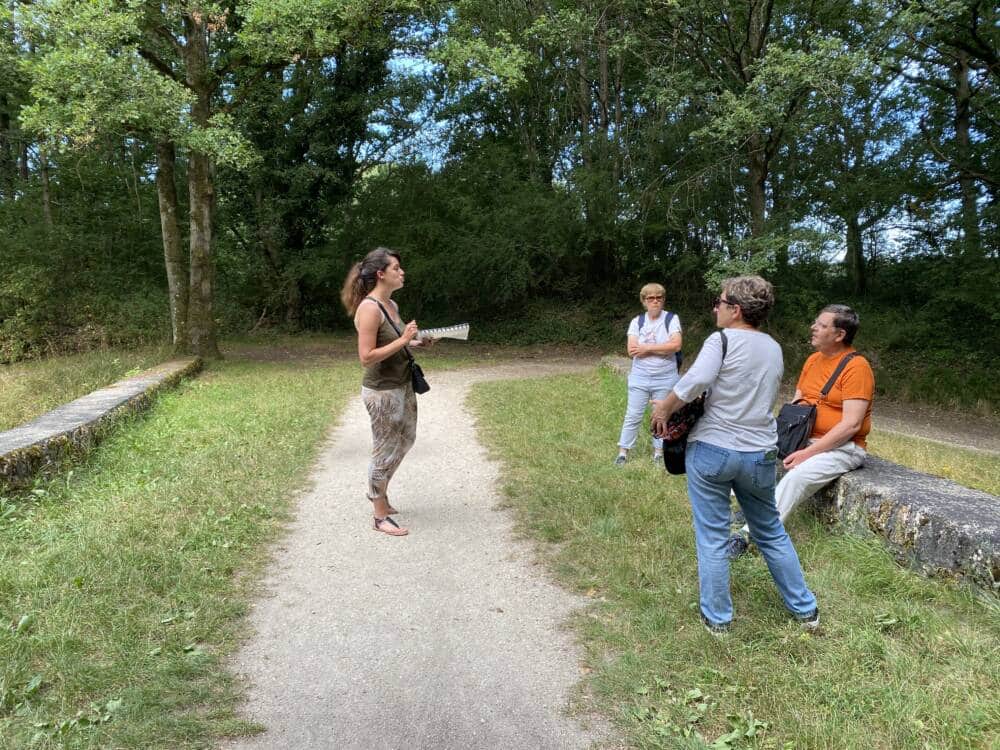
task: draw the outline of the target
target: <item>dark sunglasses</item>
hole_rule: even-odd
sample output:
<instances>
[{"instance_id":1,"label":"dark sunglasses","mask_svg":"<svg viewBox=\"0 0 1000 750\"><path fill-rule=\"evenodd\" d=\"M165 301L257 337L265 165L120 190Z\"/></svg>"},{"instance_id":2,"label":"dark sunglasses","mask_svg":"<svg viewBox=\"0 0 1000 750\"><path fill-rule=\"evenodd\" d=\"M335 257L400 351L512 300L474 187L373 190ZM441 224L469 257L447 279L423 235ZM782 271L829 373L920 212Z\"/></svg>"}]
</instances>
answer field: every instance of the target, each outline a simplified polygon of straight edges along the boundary
<instances>
[{"instance_id":1,"label":"dark sunglasses","mask_svg":"<svg viewBox=\"0 0 1000 750\"><path fill-rule=\"evenodd\" d=\"M717 308L720 304L724 304L732 306L739 306L739 303L728 300L722 299L720 295L713 300L713 308Z\"/></svg>"},{"instance_id":2,"label":"dark sunglasses","mask_svg":"<svg viewBox=\"0 0 1000 750\"><path fill-rule=\"evenodd\" d=\"M647 295L644 299L647 301L653 300L657 300L661 301L665 300L663 295Z\"/></svg>"}]
</instances>

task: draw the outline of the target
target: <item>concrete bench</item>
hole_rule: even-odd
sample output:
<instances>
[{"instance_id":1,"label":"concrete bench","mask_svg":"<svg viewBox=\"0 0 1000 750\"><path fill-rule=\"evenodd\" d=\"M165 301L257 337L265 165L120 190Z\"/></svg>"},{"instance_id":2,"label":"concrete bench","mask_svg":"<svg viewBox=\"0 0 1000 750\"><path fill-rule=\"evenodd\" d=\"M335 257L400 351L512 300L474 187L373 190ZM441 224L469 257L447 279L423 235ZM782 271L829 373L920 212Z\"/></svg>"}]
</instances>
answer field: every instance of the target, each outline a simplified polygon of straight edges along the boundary
<instances>
[{"instance_id":1,"label":"concrete bench","mask_svg":"<svg viewBox=\"0 0 1000 750\"><path fill-rule=\"evenodd\" d=\"M1000 497L964 487L955 482L920 472L870 455L862 468L848 473L817 494L811 502L822 516L839 523L850 532L875 535L882 539L899 561L929 576L961 579L995 595L1000 595ZM601 364L619 375L627 375L631 362L623 357L606 357ZM876 406L875 425L878 418Z\"/></svg>"},{"instance_id":2,"label":"concrete bench","mask_svg":"<svg viewBox=\"0 0 1000 750\"><path fill-rule=\"evenodd\" d=\"M94 446L113 424L126 415L136 413L148 407L157 391L175 384L185 377L196 373L202 365L200 358L187 358L170 361L77 399L17 428L0 433L0 491L22 487L30 483L35 475L51 467L59 467L68 457L85 454Z\"/></svg>"}]
</instances>

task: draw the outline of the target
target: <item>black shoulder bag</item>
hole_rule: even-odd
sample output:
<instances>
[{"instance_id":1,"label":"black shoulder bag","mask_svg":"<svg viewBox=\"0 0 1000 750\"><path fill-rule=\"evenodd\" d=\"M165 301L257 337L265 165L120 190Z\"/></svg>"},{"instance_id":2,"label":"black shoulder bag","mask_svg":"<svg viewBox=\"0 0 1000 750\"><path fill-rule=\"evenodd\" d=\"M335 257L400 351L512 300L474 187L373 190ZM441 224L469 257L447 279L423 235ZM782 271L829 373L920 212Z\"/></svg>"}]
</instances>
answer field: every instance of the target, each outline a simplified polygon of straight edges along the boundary
<instances>
[{"instance_id":1,"label":"black shoulder bag","mask_svg":"<svg viewBox=\"0 0 1000 750\"><path fill-rule=\"evenodd\" d=\"M663 443L663 455L665 467L668 473L676 475L685 474L686 446L689 432L704 412L709 391L705 391L695 399L676 410L667 421ZM720 330L720 336L722 348L722 363L724 363L728 347L728 341L724 331Z\"/></svg>"},{"instance_id":2,"label":"black shoulder bag","mask_svg":"<svg viewBox=\"0 0 1000 750\"><path fill-rule=\"evenodd\" d=\"M814 428L817 413L815 404L810 404L802 398L782 406L777 417L777 455L781 460L806 446ZM847 364L859 352L850 352L842 358L820 393L820 400L824 400Z\"/></svg>"},{"instance_id":3,"label":"black shoulder bag","mask_svg":"<svg viewBox=\"0 0 1000 750\"><path fill-rule=\"evenodd\" d=\"M410 352L408 347L404 346L403 350L409 361L411 369L411 381L413 389L416 394L422 394L430 391L430 386L426 380L422 370L415 360ZM367 297L378 305L383 314L398 336L402 336L400 330L396 325L384 306L377 300L371 297Z\"/></svg>"}]
</instances>

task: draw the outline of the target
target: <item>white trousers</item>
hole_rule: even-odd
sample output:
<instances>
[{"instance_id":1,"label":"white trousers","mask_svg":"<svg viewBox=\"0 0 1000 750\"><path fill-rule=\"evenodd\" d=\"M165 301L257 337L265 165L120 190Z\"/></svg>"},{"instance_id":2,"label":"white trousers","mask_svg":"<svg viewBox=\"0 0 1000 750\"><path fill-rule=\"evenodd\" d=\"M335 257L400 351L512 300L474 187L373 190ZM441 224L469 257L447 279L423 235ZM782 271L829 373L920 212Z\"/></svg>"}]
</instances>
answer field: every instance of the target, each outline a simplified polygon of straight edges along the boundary
<instances>
[{"instance_id":1,"label":"white trousers","mask_svg":"<svg viewBox=\"0 0 1000 750\"><path fill-rule=\"evenodd\" d=\"M775 490L775 498L781 521L784 523L793 510L804 500L810 497L825 486L849 471L859 468L863 463L867 455L865 450L851 440L840 447L814 455L784 474ZM748 533L748 527L744 526L741 530L744 534Z\"/></svg>"}]
</instances>

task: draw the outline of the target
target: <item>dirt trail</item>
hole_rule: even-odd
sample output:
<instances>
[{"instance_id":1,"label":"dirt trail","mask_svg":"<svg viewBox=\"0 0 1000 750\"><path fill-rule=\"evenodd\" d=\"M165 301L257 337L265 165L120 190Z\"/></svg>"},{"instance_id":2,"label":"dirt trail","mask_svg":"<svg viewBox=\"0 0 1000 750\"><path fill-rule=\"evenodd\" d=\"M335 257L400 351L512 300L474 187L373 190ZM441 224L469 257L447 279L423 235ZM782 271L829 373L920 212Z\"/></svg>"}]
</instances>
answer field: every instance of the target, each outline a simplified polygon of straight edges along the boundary
<instances>
[{"instance_id":1,"label":"dirt trail","mask_svg":"<svg viewBox=\"0 0 1000 750\"><path fill-rule=\"evenodd\" d=\"M606 725L592 717L584 724L565 713L580 677L581 654L564 626L572 611L585 602L550 582L529 545L514 536L508 512L498 510L497 469L476 438L473 419L463 404L472 382L593 370L597 361L566 363L548 361L429 373L433 389L419 399L418 441L399 469L390 491L400 522L411 527L410 537L391 538L371 530L371 508L364 495L370 436L369 420L359 398L351 402L319 459L313 477L314 488L299 499L294 520L280 546L264 583L267 595L256 604L249 619L255 633L236 658L235 670L248 684L247 716L267 727L265 733L226 744L226 749L403 749L586 748L609 737Z\"/></svg>"}]
</instances>

